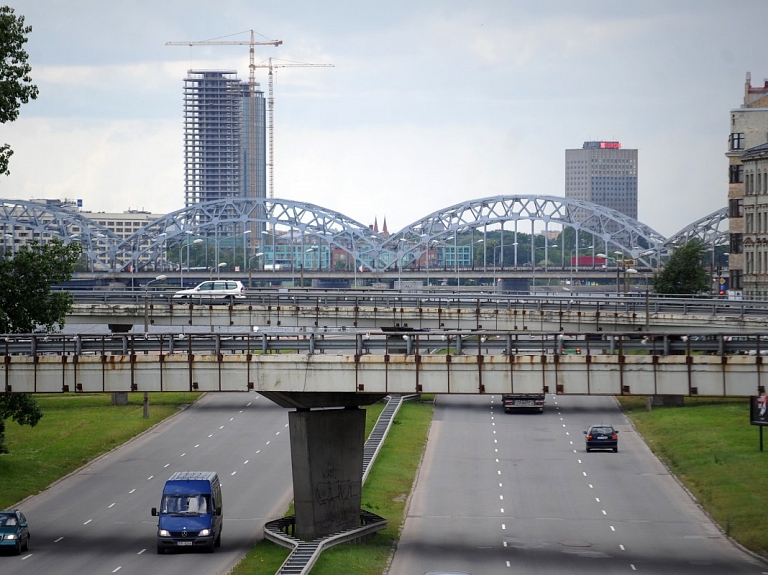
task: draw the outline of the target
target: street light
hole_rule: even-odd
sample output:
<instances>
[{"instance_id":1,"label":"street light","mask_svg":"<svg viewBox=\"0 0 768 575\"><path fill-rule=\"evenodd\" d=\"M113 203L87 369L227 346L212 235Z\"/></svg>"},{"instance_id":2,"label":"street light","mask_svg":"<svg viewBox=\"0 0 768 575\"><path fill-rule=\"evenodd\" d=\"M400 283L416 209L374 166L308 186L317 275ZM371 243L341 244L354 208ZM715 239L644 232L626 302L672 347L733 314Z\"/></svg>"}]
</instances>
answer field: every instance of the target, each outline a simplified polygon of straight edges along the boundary
<instances>
[{"instance_id":1,"label":"street light","mask_svg":"<svg viewBox=\"0 0 768 575\"><path fill-rule=\"evenodd\" d=\"M251 261L255 258L256 258L260 257L264 255L263 252L258 252L249 258L247 268L248 266L248 279L249 289L252 288L252 272Z\"/></svg>"},{"instance_id":2,"label":"street light","mask_svg":"<svg viewBox=\"0 0 768 575\"><path fill-rule=\"evenodd\" d=\"M227 262L220 262L217 266L217 279L220 279L220 269L227 266Z\"/></svg>"},{"instance_id":3,"label":"street light","mask_svg":"<svg viewBox=\"0 0 768 575\"><path fill-rule=\"evenodd\" d=\"M145 284L144 305L144 333L148 333L148 289L149 285L157 281L161 281L166 279L167 275L160 275L149 281Z\"/></svg>"},{"instance_id":4,"label":"street light","mask_svg":"<svg viewBox=\"0 0 768 575\"><path fill-rule=\"evenodd\" d=\"M247 249L246 244L247 235L251 233L252 230L245 230L243 233L243 267L246 268Z\"/></svg>"},{"instance_id":5,"label":"street light","mask_svg":"<svg viewBox=\"0 0 768 575\"><path fill-rule=\"evenodd\" d=\"M190 266L190 243L197 245L204 243L204 239L198 238L189 243L189 238L187 238L186 246L187 248L187 266ZM183 270L182 249L183 245L180 245L179 250L179 257L180 279L180 286L183 290ZM184 233L191 235L192 233L191 231L187 231Z\"/></svg>"}]
</instances>

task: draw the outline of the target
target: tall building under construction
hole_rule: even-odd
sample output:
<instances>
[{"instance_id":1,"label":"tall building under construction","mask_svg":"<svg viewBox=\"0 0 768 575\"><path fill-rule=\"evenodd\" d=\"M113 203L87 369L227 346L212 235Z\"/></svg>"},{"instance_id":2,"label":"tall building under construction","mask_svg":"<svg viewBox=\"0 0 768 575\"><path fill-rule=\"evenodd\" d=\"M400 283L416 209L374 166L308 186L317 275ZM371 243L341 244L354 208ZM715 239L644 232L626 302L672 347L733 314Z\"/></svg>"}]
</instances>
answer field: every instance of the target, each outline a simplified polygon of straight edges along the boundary
<instances>
[{"instance_id":1,"label":"tall building under construction","mask_svg":"<svg viewBox=\"0 0 768 575\"><path fill-rule=\"evenodd\" d=\"M256 89L251 97L248 83L240 80L234 70L189 70L184 82L184 119L185 207L202 202L241 197L266 198L266 110L264 93Z\"/></svg>"}]
</instances>

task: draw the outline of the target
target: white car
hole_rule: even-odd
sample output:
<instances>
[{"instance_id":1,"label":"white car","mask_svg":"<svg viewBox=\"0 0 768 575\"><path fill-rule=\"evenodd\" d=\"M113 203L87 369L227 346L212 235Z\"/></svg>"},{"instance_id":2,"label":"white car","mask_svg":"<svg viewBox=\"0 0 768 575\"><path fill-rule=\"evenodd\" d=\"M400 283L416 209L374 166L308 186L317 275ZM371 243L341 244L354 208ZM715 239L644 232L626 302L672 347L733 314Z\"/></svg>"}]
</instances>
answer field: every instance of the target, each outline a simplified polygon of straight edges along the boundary
<instances>
[{"instance_id":1,"label":"white car","mask_svg":"<svg viewBox=\"0 0 768 575\"><path fill-rule=\"evenodd\" d=\"M245 298L245 288L242 282L233 280L211 280L202 283L193 288L177 291L172 298L194 301L225 300L232 304L235 299L240 299Z\"/></svg>"}]
</instances>

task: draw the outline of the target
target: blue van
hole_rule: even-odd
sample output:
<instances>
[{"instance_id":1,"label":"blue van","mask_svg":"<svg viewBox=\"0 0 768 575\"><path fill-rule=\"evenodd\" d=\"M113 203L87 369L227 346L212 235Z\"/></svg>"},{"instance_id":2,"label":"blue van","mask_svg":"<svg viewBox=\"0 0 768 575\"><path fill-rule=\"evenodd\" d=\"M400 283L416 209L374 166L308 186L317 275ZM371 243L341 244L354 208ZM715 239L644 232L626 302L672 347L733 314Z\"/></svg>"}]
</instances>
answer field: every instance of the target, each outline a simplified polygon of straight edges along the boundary
<instances>
[{"instance_id":1,"label":"blue van","mask_svg":"<svg viewBox=\"0 0 768 575\"><path fill-rule=\"evenodd\" d=\"M201 548L213 553L215 547L220 547L223 521L221 484L216 472L198 471L175 472L165 483L160 508L151 508L152 516L158 516L157 543L157 554L164 554L167 549Z\"/></svg>"}]
</instances>

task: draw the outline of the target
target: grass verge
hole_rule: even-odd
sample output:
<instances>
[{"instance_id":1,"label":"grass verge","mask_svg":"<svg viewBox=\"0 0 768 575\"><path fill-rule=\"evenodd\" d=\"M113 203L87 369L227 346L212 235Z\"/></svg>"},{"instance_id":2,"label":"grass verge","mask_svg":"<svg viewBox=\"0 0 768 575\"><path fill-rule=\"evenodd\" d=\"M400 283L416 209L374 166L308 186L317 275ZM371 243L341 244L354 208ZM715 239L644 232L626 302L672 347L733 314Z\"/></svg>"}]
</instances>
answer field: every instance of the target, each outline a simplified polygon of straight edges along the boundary
<instances>
[{"instance_id":1,"label":"grass verge","mask_svg":"<svg viewBox=\"0 0 768 575\"><path fill-rule=\"evenodd\" d=\"M7 508L27 497L40 492L57 480L102 454L118 446L176 412L184 405L192 403L199 397L200 393L166 393L150 394L148 419L143 418L143 393L129 393L127 406L112 406L110 394L71 394L37 395L36 400L45 415L35 427L21 426L10 420L6 420L6 443L11 453L0 455L0 482L4 486L0 493L0 509Z\"/></svg>"},{"instance_id":2,"label":"grass verge","mask_svg":"<svg viewBox=\"0 0 768 575\"><path fill-rule=\"evenodd\" d=\"M400 409L364 486L361 507L388 519L388 527L363 543L337 546L323 553L312 571L312 575L335 575L339 573L354 573L358 575L380 575L384 570L404 520L405 506L410 493L425 445L433 410L433 397L423 397L421 401L405 402ZM233 571L233 575L273 575L288 556L289 551L267 541L261 541ZM367 434L379 415L372 408L382 409L382 403L369 407L366 420Z\"/></svg>"},{"instance_id":3,"label":"grass verge","mask_svg":"<svg viewBox=\"0 0 768 575\"><path fill-rule=\"evenodd\" d=\"M768 452L759 452L759 429L749 424L749 401L745 398L686 398L684 407L654 407L651 412L645 412L645 397L619 398L623 410L631 419L650 447L689 490L726 533L747 548L763 556L768 556L768 516L762 511L763 495L761 485L768 473Z\"/></svg>"}]
</instances>

